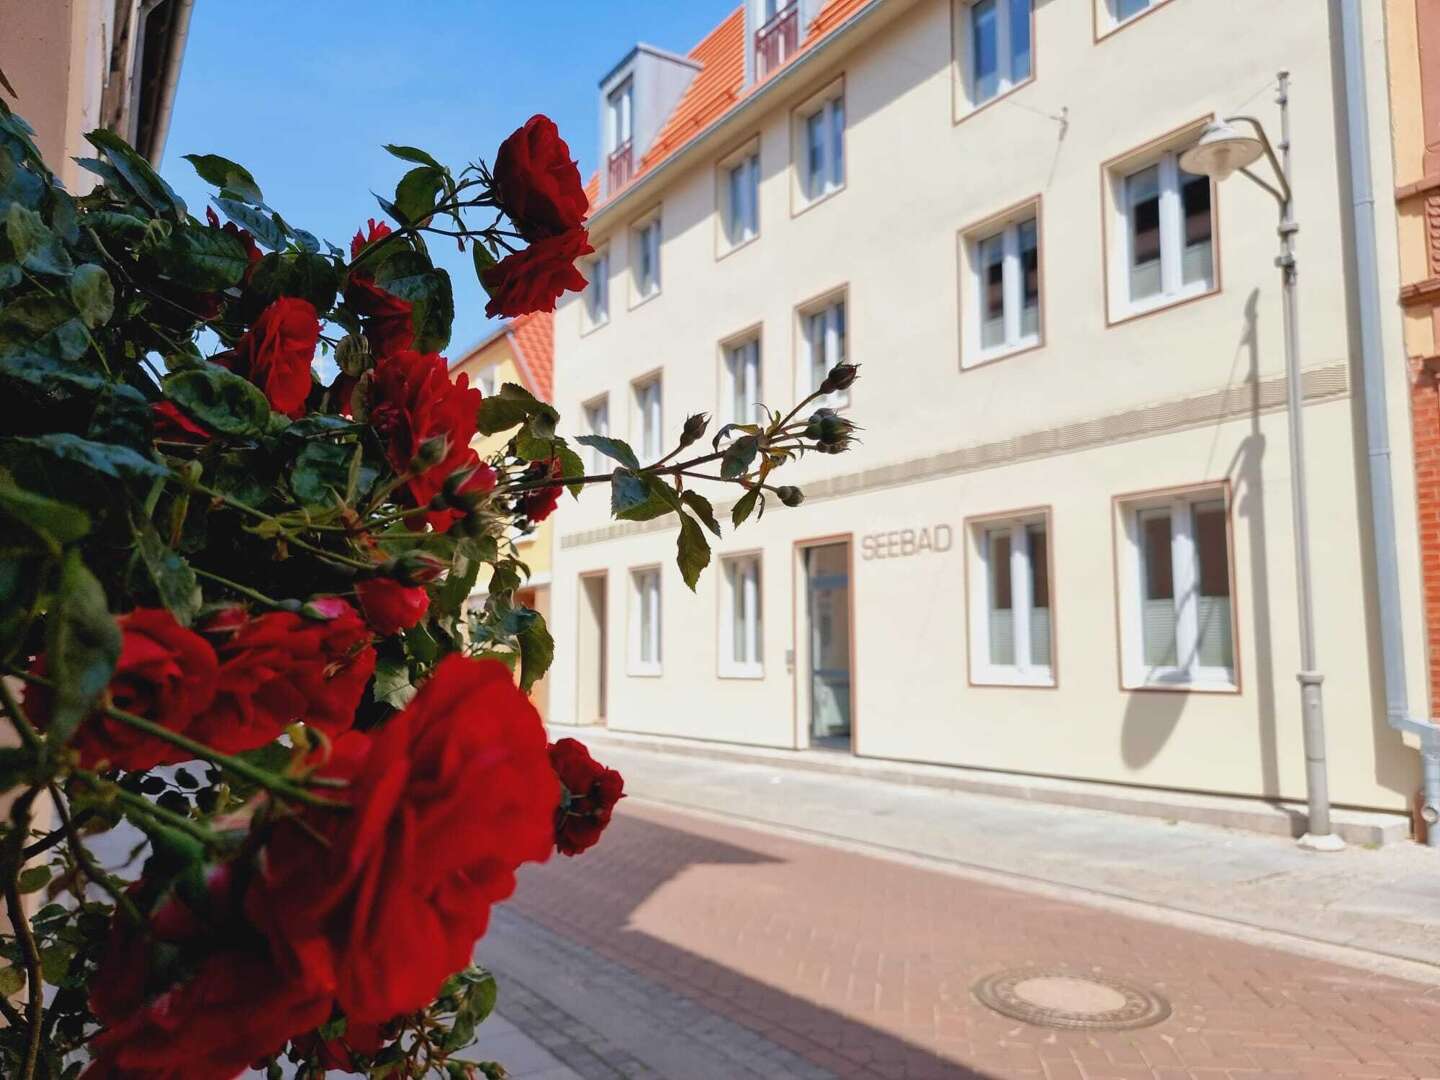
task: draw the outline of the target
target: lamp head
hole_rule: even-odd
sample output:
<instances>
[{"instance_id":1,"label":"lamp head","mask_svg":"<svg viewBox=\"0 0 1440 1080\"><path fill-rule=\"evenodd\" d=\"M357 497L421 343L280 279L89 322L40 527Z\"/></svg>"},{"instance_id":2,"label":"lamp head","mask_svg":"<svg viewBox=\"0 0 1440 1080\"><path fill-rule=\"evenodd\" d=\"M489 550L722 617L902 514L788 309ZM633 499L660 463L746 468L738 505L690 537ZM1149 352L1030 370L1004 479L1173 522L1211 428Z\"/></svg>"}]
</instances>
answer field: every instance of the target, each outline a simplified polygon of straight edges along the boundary
<instances>
[{"instance_id":1,"label":"lamp head","mask_svg":"<svg viewBox=\"0 0 1440 1080\"><path fill-rule=\"evenodd\" d=\"M1224 120L1208 122L1197 143L1181 154L1179 164L1188 172L1207 176L1222 182L1235 172L1256 162L1264 153L1263 143L1255 136L1243 134Z\"/></svg>"}]
</instances>

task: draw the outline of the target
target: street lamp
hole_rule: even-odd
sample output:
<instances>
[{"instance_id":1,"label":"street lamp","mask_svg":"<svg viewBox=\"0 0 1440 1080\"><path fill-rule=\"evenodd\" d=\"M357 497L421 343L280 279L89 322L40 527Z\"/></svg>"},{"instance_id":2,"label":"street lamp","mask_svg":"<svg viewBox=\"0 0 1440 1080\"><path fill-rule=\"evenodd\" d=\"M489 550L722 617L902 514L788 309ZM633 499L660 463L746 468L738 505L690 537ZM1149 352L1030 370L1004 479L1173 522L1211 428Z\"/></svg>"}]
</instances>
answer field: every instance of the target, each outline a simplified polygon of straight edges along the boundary
<instances>
[{"instance_id":1,"label":"street lamp","mask_svg":"<svg viewBox=\"0 0 1440 1080\"><path fill-rule=\"evenodd\" d=\"M1188 171L1223 181L1238 171L1273 196L1279 207L1280 254L1275 261L1281 271L1283 303L1292 504L1302 669L1296 675L1301 688L1303 739L1306 758L1308 829L1298 843L1315 851L1343 850L1345 842L1331 830L1321 685L1315 649L1303 430L1301 379L1298 351L1297 278L1294 238L1297 231L1291 182L1291 147L1288 102L1289 72L1278 74L1278 100L1281 116L1281 138L1279 159L1261 123L1251 116L1231 116L1207 125L1198 142L1180 156L1180 165ZM1258 175L1250 168L1263 157L1268 160L1275 184ZM1238 131L1235 124L1246 124L1254 134Z\"/></svg>"}]
</instances>

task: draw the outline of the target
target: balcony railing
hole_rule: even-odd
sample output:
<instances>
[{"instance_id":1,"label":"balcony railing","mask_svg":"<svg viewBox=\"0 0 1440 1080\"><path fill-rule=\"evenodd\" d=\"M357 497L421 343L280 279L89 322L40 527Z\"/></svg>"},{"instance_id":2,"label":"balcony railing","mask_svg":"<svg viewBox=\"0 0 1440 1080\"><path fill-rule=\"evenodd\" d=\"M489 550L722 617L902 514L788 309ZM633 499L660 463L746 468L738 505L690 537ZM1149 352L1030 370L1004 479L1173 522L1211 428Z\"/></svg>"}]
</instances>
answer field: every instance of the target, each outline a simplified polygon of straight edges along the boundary
<instances>
[{"instance_id":1,"label":"balcony railing","mask_svg":"<svg viewBox=\"0 0 1440 1080\"><path fill-rule=\"evenodd\" d=\"M614 193L627 184L633 175L633 139L628 139L608 155L608 192Z\"/></svg>"},{"instance_id":2,"label":"balcony railing","mask_svg":"<svg viewBox=\"0 0 1440 1080\"><path fill-rule=\"evenodd\" d=\"M792 0L755 32L755 59L756 81L762 80L779 68L793 56L798 46L798 0Z\"/></svg>"}]
</instances>

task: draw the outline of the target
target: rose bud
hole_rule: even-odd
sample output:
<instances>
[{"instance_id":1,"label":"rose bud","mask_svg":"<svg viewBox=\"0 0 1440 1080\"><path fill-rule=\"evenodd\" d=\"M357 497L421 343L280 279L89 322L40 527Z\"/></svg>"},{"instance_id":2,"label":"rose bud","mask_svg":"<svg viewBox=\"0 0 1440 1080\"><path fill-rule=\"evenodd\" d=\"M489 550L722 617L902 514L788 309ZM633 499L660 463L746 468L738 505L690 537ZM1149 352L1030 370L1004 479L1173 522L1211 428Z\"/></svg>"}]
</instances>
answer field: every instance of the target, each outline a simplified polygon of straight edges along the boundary
<instances>
[{"instance_id":1,"label":"rose bud","mask_svg":"<svg viewBox=\"0 0 1440 1080\"><path fill-rule=\"evenodd\" d=\"M858 365L841 362L832 367L820 387L820 391L824 393L833 393L846 390L851 386L858 376Z\"/></svg>"},{"instance_id":2,"label":"rose bud","mask_svg":"<svg viewBox=\"0 0 1440 1080\"><path fill-rule=\"evenodd\" d=\"M373 358L368 340L363 335L351 334L341 340L336 347L335 353L337 364L343 373L352 377L358 377L373 367Z\"/></svg>"},{"instance_id":3,"label":"rose bud","mask_svg":"<svg viewBox=\"0 0 1440 1080\"><path fill-rule=\"evenodd\" d=\"M409 463L410 470L415 473L420 473L439 464L444 461L449 451L449 437L443 434L433 436L424 440Z\"/></svg>"},{"instance_id":4,"label":"rose bud","mask_svg":"<svg viewBox=\"0 0 1440 1080\"><path fill-rule=\"evenodd\" d=\"M804 494L799 488L792 486L781 486L775 489L775 493L783 505L791 508L800 506L804 500Z\"/></svg>"},{"instance_id":5,"label":"rose bud","mask_svg":"<svg viewBox=\"0 0 1440 1080\"><path fill-rule=\"evenodd\" d=\"M379 569L381 575L410 586L427 584L436 580L448 570L448 565L438 557L422 551L410 551L395 557L382 564Z\"/></svg>"},{"instance_id":6,"label":"rose bud","mask_svg":"<svg viewBox=\"0 0 1440 1080\"><path fill-rule=\"evenodd\" d=\"M699 440L706 432L710 419L709 414L699 413L690 416L686 419L681 436L681 446L687 446Z\"/></svg>"}]
</instances>

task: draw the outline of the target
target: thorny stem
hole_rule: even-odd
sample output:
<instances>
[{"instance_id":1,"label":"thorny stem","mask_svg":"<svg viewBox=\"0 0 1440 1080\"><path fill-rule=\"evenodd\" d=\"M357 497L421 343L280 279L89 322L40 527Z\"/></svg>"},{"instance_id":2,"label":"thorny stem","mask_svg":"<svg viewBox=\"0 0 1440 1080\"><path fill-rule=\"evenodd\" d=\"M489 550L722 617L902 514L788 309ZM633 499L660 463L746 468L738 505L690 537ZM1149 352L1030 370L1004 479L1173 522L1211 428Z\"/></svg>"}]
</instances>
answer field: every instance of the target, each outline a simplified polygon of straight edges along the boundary
<instances>
[{"instance_id":1,"label":"thorny stem","mask_svg":"<svg viewBox=\"0 0 1440 1080\"><path fill-rule=\"evenodd\" d=\"M25 911L19 888L19 877L24 864L22 853L25 838L29 832L32 805L40 789L31 787L17 799L11 814L11 834L7 842L4 891L8 915L21 949L27 977L27 997L25 1023L28 1031L25 1056L20 1077L24 1080L34 1080L41 1046L43 997L40 955L28 915Z\"/></svg>"},{"instance_id":2,"label":"thorny stem","mask_svg":"<svg viewBox=\"0 0 1440 1080\"><path fill-rule=\"evenodd\" d=\"M218 490L191 480L179 474L173 474L177 482L220 501L233 509L250 514L262 520L273 522L283 529L284 525L275 516L256 509ZM341 565L368 570L374 565L307 543L288 531L285 534L286 542Z\"/></svg>"},{"instance_id":3,"label":"thorny stem","mask_svg":"<svg viewBox=\"0 0 1440 1080\"><path fill-rule=\"evenodd\" d=\"M280 607L280 602L258 591L211 572L198 567L193 567L194 572L199 576L205 577L265 605L276 608Z\"/></svg>"},{"instance_id":4,"label":"thorny stem","mask_svg":"<svg viewBox=\"0 0 1440 1080\"><path fill-rule=\"evenodd\" d=\"M513 494L548 486L564 486L608 482L613 479L613 474L606 473L571 477L563 477L543 479L508 485L503 489L506 494ZM639 475L678 475L695 466L707 463L724 457L726 451L719 451L663 467L659 462L636 471ZM724 482L739 482L739 478L722 480Z\"/></svg>"},{"instance_id":5,"label":"thorny stem","mask_svg":"<svg viewBox=\"0 0 1440 1080\"><path fill-rule=\"evenodd\" d=\"M87 878L106 892L131 922L139 926L143 921L141 914L129 896L117 886L108 874L95 865L81 839L59 789L52 783L49 790L72 856Z\"/></svg>"}]
</instances>

